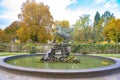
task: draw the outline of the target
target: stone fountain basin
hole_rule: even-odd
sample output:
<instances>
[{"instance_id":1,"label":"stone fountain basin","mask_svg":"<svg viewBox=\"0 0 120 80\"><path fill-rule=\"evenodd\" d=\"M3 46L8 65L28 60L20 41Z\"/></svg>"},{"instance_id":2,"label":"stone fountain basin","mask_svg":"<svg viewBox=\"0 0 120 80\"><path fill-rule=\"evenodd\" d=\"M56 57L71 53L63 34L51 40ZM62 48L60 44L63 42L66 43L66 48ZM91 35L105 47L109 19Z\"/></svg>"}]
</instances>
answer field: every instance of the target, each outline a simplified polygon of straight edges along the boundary
<instances>
[{"instance_id":1,"label":"stone fountain basin","mask_svg":"<svg viewBox=\"0 0 120 80\"><path fill-rule=\"evenodd\" d=\"M109 58L97 56L85 55L75 54L75 56L86 56L99 58L111 61L115 64L113 64L109 66L99 68L83 69L73 69L75 70L67 69L68 70L62 69L64 70L60 69L42 69L30 68L17 66L9 64L6 63L6 61L17 58L29 56L42 56L46 54L28 54L26 55L20 55L8 57L1 59L0 63L0 67L5 70L9 72L11 72L17 74L25 75L36 76L42 77L55 78L78 78L95 77L99 76L108 75L114 73L119 70L120 70L120 60L116 58ZM87 64L86 65L87 67Z\"/></svg>"}]
</instances>

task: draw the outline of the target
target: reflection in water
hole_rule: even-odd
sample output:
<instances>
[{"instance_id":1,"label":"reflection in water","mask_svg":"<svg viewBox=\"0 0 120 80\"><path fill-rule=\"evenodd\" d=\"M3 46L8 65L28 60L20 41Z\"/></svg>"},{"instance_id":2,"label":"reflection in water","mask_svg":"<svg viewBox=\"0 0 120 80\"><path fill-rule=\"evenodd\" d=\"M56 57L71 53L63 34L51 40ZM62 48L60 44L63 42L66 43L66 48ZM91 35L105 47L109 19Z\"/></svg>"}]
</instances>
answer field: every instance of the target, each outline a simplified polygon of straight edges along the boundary
<instances>
[{"instance_id":1,"label":"reflection in water","mask_svg":"<svg viewBox=\"0 0 120 80\"><path fill-rule=\"evenodd\" d=\"M15 59L8 61L9 64L11 64L19 66L29 67L34 68L49 69L82 69L91 68L95 68L107 66L113 64L112 62L106 60L95 58L91 57L93 58L90 57L80 56L77 58L80 59L80 63L66 63L62 62L52 63L46 62L42 63L39 61L40 57L38 56L34 56L30 57L31 56L27 57Z\"/></svg>"}]
</instances>

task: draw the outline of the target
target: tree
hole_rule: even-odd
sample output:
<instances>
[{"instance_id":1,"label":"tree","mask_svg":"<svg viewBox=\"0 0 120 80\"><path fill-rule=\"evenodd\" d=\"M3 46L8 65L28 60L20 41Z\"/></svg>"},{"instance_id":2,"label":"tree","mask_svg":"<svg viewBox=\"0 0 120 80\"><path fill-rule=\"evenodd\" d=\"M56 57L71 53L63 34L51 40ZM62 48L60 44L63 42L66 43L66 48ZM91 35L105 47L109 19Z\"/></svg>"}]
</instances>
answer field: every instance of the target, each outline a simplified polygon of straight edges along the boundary
<instances>
[{"instance_id":1,"label":"tree","mask_svg":"<svg viewBox=\"0 0 120 80\"><path fill-rule=\"evenodd\" d=\"M20 29L17 32L19 37L22 42L24 42L29 39L30 39L34 42L47 42L48 40L52 40L52 30L51 30L53 22L53 18L49 10L49 7L45 5L42 3L37 3L33 0L29 1L31 0L28 0L24 3L23 4L21 9L22 13L18 15L18 17L21 21L21 25L22 25Z\"/></svg>"},{"instance_id":2,"label":"tree","mask_svg":"<svg viewBox=\"0 0 120 80\"><path fill-rule=\"evenodd\" d=\"M83 29L79 29L75 31L74 30L73 37L74 41L77 43L84 42Z\"/></svg>"},{"instance_id":3,"label":"tree","mask_svg":"<svg viewBox=\"0 0 120 80\"><path fill-rule=\"evenodd\" d=\"M10 41L16 38L17 38L17 31L20 27L20 22L19 21L15 21L11 23L8 27L4 29L4 31L8 37L9 42Z\"/></svg>"},{"instance_id":4,"label":"tree","mask_svg":"<svg viewBox=\"0 0 120 80\"><path fill-rule=\"evenodd\" d=\"M65 28L69 28L70 25L69 22L70 21L64 20L60 22L60 26L64 27Z\"/></svg>"},{"instance_id":5,"label":"tree","mask_svg":"<svg viewBox=\"0 0 120 80\"><path fill-rule=\"evenodd\" d=\"M107 25L109 21L113 18L115 18L113 14L114 13L108 12L110 11L105 11L103 15L102 14L101 18L103 22L103 27Z\"/></svg>"},{"instance_id":6,"label":"tree","mask_svg":"<svg viewBox=\"0 0 120 80\"><path fill-rule=\"evenodd\" d=\"M58 30L58 26L59 26L63 29L68 29L70 26L69 21L65 20L61 21L57 20L54 22L54 27L52 29L54 33L54 39L55 39L59 42L63 41L64 40L62 36L61 38L61 36L57 34Z\"/></svg>"},{"instance_id":7,"label":"tree","mask_svg":"<svg viewBox=\"0 0 120 80\"><path fill-rule=\"evenodd\" d=\"M4 42L8 41L8 37L4 31L5 30L1 30L0 28L0 42Z\"/></svg>"},{"instance_id":8,"label":"tree","mask_svg":"<svg viewBox=\"0 0 120 80\"><path fill-rule=\"evenodd\" d=\"M90 18L90 15L83 14L82 16L80 16L79 20L76 21L75 25L74 25L74 33L73 33L73 37L76 38L78 40L78 38L79 38L79 41L88 41L88 36L89 36L88 32L90 25L89 23L90 23L90 19L89 18ZM77 31L80 35L77 34ZM81 31L80 33L79 31ZM81 40L82 38L83 40ZM77 37L79 37L77 38ZM80 35L81 35L81 36ZM74 39L75 40L75 39Z\"/></svg>"},{"instance_id":9,"label":"tree","mask_svg":"<svg viewBox=\"0 0 120 80\"><path fill-rule=\"evenodd\" d=\"M98 25L100 20L100 15L98 11L97 11L94 18L94 26Z\"/></svg>"},{"instance_id":10,"label":"tree","mask_svg":"<svg viewBox=\"0 0 120 80\"><path fill-rule=\"evenodd\" d=\"M61 24L59 23L62 21L56 20L54 22L54 27L56 27Z\"/></svg>"},{"instance_id":11,"label":"tree","mask_svg":"<svg viewBox=\"0 0 120 80\"><path fill-rule=\"evenodd\" d=\"M113 14L114 13L112 13L109 11L105 11L103 15L101 16L102 26L102 32L103 30L106 26L107 24L108 26L108 23L112 20L110 19L115 18ZM108 42L109 42L109 41L108 40Z\"/></svg>"},{"instance_id":12,"label":"tree","mask_svg":"<svg viewBox=\"0 0 120 80\"><path fill-rule=\"evenodd\" d=\"M113 18L105 27L103 31L103 35L105 36L106 40L108 40L109 42L109 40L117 42L120 42L120 19L117 19Z\"/></svg>"},{"instance_id":13,"label":"tree","mask_svg":"<svg viewBox=\"0 0 120 80\"><path fill-rule=\"evenodd\" d=\"M97 11L94 18L94 22L92 34L92 39L94 42L98 42L103 40L101 33L102 33L102 22L99 12Z\"/></svg>"},{"instance_id":14,"label":"tree","mask_svg":"<svg viewBox=\"0 0 120 80\"><path fill-rule=\"evenodd\" d=\"M94 24L92 34L92 38L94 41L95 42L99 42L104 40L103 35L102 34L103 30L107 24L108 24L111 19L115 17L114 16L113 13L109 12L110 11L105 11L103 15L100 17L100 15L98 11L97 11L94 18Z\"/></svg>"}]
</instances>

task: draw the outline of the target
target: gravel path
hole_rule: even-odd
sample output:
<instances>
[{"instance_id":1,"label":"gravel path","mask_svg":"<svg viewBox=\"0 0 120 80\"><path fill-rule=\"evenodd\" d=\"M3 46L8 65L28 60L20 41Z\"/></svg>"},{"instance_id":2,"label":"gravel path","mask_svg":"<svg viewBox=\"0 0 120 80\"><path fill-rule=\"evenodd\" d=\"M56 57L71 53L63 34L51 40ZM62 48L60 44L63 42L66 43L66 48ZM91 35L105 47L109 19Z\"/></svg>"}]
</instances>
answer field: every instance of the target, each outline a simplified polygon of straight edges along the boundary
<instances>
[{"instance_id":1,"label":"gravel path","mask_svg":"<svg viewBox=\"0 0 120 80\"><path fill-rule=\"evenodd\" d=\"M23 73L22 75L8 72L4 70L0 67L0 80L120 80L120 71L117 72L106 76L97 77L87 78L79 78L65 79L57 79L53 78L55 79L51 78L44 78L40 77L28 76ZM0 57L0 59L3 58L5 57Z\"/></svg>"}]
</instances>

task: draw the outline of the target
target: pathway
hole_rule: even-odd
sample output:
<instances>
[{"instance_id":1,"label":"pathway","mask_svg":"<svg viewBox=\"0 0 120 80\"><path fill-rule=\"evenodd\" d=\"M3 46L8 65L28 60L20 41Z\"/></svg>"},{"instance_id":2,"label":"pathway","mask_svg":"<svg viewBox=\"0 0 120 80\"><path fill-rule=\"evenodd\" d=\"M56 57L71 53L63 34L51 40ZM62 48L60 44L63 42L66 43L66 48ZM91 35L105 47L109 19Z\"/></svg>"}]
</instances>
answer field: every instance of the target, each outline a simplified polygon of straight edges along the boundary
<instances>
[{"instance_id":1,"label":"pathway","mask_svg":"<svg viewBox=\"0 0 120 80\"><path fill-rule=\"evenodd\" d=\"M79 78L65 79L57 79L53 78L55 79L51 78L44 78L40 77L28 76L23 73L22 75L18 74L12 73L2 70L2 68L0 68L0 80L120 80L120 71L117 72L109 75L99 77L85 78ZM0 59L3 58L5 57L0 57Z\"/></svg>"}]
</instances>

